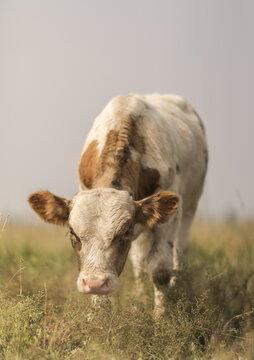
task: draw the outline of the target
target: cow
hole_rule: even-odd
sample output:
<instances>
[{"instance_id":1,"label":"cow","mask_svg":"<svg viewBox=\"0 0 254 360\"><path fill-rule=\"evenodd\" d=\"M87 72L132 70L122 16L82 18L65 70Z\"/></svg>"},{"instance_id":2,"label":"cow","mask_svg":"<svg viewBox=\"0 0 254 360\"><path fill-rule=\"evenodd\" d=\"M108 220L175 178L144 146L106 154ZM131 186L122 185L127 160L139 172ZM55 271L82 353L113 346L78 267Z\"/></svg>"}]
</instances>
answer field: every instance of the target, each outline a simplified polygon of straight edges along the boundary
<instances>
[{"instance_id":1,"label":"cow","mask_svg":"<svg viewBox=\"0 0 254 360\"><path fill-rule=\"evenodd\" d=\"M85 142L78 169L80 188L71 201L57 196L48 191L39 191L30 195L28 201L35 212L46 222L68 227L72 245L77 255L79 270L77 285L79 292L98 295L112 293L117 289L119 277L124 267L129 250L134 269L134 274L137 279L144 264L154 287L154 297L155 309L165 309L165 296L175 280L174 274L182 267L187 252L190 229L203 187L207 169L208 153L204 126L198 114L187 100L177 95L162 95L158 94L146 95L131 94L126 96L117 96L110 101L95 120Z\"/></svg>"}]
</instances>

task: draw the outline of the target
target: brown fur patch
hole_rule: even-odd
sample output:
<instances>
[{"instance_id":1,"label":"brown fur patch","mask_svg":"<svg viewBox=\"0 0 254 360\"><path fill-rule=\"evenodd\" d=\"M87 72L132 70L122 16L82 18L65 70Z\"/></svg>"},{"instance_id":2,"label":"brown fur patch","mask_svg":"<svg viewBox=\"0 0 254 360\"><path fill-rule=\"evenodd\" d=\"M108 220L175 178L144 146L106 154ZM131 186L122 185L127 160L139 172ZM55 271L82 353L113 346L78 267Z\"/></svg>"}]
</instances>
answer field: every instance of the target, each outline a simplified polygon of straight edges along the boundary
<instances>
[{"instance_id":1,"label":"brown fur patch","mask_svg":"<svg viewBox=\"0 0 254 360\"><path fill-rule=\"evenodd\" d=\"M159 187L159 183L160 175L158 170L156 169L151 168L147 167L141 167L139 176L138 189L136 197L137 200L140 200L153 194L158 187Z\"/></svg>"},{"instance_id":2,"label":"brown fur patch","mask_svg":"<svg viewBox=\"0 0 254 360\"><path fill-rule=\"evenodd\" d=\"M115 158L119 163L120 167L122 164L122 166L126 163L130 156L130 152L129 143L132 139L133 133L133 129L135 125L133 118L130 116L123 116L121 122L121 127L119 131L116 145L116 149Z\"/></svg>"},{"instance_id":3,"label":"brown fur patch","mask_svg":"<svg viewBox=\"0 0 254 360\"><path fill-rule=\"evenodd\" d=\"M59 225L65 225L68 219L69 215L69 209L70 201L60 197L56 196L48 191L39 191L34 193L29 196L28 201L30 205L37 214L46 222L47 222Z\"/></svg>"},{"instance_id":4,"label":"brown fur patch","mask_svg":"<svg viewBox=\"0 0 254 360\"><path fill-rule=\"evenodd\" d=\"M138 191L138 183L140 168L140 162L131 160L131 151L134 150L141 154L145 153L145 143L142 136L138 135L136 123L139 119L130 115L126 115L122 117L119 129L112 130L108 133L106 141L98 162L95 185L97 187L101 186L104 187L113 187L119 189L131 189L136 194Z\"/></svg>"},{"instance_id":5,"label":"brown fur patch","mask_svg":"<svg viewBox=\"0 0 254 360\"><path fill-rule=\"evenodd\" d=\"M98 155L96 140L92 142L82 156L79 167L79 176L81 181L87 188L98 187L113 187L117 189L126 189L131 191L135 199L139 200L154 193L159 186L160 175L158 170L142 166L139 159L134 162L131 157L131 151L137 151L142 156L145 152L145 142L143 137L138 134L137 128L137 124L139 117L131 115L124 115L121 120L119 128L111 130L107 135L103 150L99 158Z\"/></svg>"},{"instance_id":6,"label":"brown fur patch","mask_svg":"<svg viewBox=\"0 0 254 360\"><path fill-rule=\"evenodd\" d=\"M158 287L167 285L169 284L170 276L170 271L167 269L156 269L152 275L152 279L154 284Z\"/></svg>"},{"instance_id":7,"label":"brown fur patch","mask_svg":"<svg viewBox=\"0 0 254 360\"><path fill-rule=\"evenodd\" d=\"M114 169L116 165L116 163L114 155L116 151L116 145L118 137L118 131L114 130L112 130L108 133L105 144L99 159L98 162L96 177L100 178L108 168L112 168Z\"/></svg>"},{"instance_id":8,"label":"brown fur patch","mask_svg":"<svg viewBox=\"0 0 254 360\"><path fill-rule=\"evenodd\" d=\"M107 167L112 168L117 172L116 177L121 176L121 171L128 162L131 156L131 148L132 148L141 154L145 152L145 145L143 137L138 135L137 132L136 123L137 119L130 115L126 115L122 117L121 123L119 129L112 130L108 133L106 141L101 155L99 160L98 167L98 176L102 175L107 169Z\"/></svg>"},{"instance_id":9,"label":"brown fur patch","mask_svg":"<svg viewBox=\"0 0 254 360\"><path fill-rule=\"evenodd\" d=\"M177 195L171 192L165 191L159 191L159 192L142 200L136 202L138 209L136 215L136 222L146 222L149 227L151 227L156 224L164 223L168 221L170 217L176 210L178 206L179 199Z\"/></svg>"},{"instance_id":10,"label":"brown fur patch","mask_svg":"<svg viewBox=\"0 0 254 360\"><path fill-rule=\"evenodd\" d=\"M97 146L98 142L95 140L91 142L86 150L82 155L79 165L79 169L78 169L80 180L88 189L91 189L93 184L94 178L96 173L96 169L98 153Z\"/></svg>"}]
</instances>

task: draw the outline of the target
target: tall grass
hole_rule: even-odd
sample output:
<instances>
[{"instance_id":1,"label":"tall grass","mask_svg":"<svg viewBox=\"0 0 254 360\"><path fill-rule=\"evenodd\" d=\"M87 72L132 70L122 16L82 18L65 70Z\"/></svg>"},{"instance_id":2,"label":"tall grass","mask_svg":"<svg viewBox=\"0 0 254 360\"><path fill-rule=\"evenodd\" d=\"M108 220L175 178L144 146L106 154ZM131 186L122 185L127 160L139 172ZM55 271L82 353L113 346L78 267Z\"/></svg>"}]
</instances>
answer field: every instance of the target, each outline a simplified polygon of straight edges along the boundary
<instances>
[{"instance_id":1,"label":"tall grass","mask_svg":"<svg viewBox=\"0 0 254 360\"><path fill-rule=\"evenodd\" d=\"M75 256L64 230L51 226L20 225L6 224L4 231L0 231L0 359L148 359L254 359L254 237L254 224L240 223L222 224L195 224L192 233L190 249L186 264L168 298L168 310L166 316L157 321L153 317L153 292L151 284L145 272L141 275L145 285L145 294L137 295L131 263L128 261L121 277L118 291L111 299L111 304L103 299L100 306L92 307L90 297L78 293L76 289L77 266Z\"/></svg>"}]
</instances>

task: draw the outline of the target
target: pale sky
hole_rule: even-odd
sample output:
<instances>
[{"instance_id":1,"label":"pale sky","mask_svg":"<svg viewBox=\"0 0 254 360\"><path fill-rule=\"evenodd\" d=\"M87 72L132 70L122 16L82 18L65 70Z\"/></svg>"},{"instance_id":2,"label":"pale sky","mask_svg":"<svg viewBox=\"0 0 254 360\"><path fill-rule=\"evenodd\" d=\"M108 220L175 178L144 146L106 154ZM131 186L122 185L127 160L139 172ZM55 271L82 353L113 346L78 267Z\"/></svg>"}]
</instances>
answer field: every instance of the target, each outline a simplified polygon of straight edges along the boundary
<instances>
[{"instance_id":1,"label":"pale sky","mask_svg":"<svg viewBox=\"0 0 254 360\"><path fill-rule=\"evenodd\" d=\"M77 169L79 158L85 138L94 119L113 96L131 93L174 93L186 97L194 106L205 123L208 139L210 154L209 170L200 213L207 217L221 217L233 213L239 217L252 217L254 213L254 123L252 106L254 101L254 2L250 0L78 0L0 0L0 206L0 213L10 213L11 217L33 220L36 216L25 201L30 192L41 189L48 189L58 195L69 198L78 190Z\"/></svg>"}]
</instances>

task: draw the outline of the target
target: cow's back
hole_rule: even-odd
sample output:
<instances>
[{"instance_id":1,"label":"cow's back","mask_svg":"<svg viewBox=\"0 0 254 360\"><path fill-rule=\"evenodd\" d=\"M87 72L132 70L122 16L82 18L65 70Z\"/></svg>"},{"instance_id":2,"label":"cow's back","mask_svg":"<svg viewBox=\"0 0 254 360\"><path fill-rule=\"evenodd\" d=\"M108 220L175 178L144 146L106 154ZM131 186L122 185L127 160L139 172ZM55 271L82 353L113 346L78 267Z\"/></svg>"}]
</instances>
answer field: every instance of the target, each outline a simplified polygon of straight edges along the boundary
<instances>
[{"instance_id":1,"label":"cow's back","mask_svg":"<svg viewBox=\"0 0 254 360\"><path fill-rule=\"evenodd\" d=\"M198 114L188 101L181 97L176 95L163 95L155 94L153 95L147 95L144 97L151 108L148 116L143 118L143 122L139 130L146 136L144 136L146 143L146 154L142 160L144 166L155 167L159 169L161 178L161 189L169 189L178 193L183 197L183 205L185 209L192 206L193 200L197 201L202 191L207 168L208 156L207 146L204 126Z\"/></svg>"},{"instance_id":2,"label":"cow's back","mask_svg":"<svg viewBox=\"0 0 254 360\"><path fill-rule=\"evenodd\" d=\"M193 195L199 197L202 188L207 166L207 150L204 127L198 115L189 102L179 96L173 95L143 95L130 94L129 96L117 96L109 102L102 112L95 120L86 140L79 169L81 183L83 187L82 171L92 178L101 164L100 159L106 156L105 147L115 146L111 142L118 141L120 136L122 139L124 152L129 145L129 162L140 163L144 172L139 174L142 179L140 186L148 186L145 182L157 177L153 185L147 187L148 191L153 192L159 189L168 189L178 192L183 198L185 207L192 202ZM133 166L135 172L138 167ZM109 143L109 134L112 135ZM113 133L118 134L114 138ZM104 161L110 166L110 162ZM86 180L86 187L89 182Z\"/></svg>"}]
</instances>

